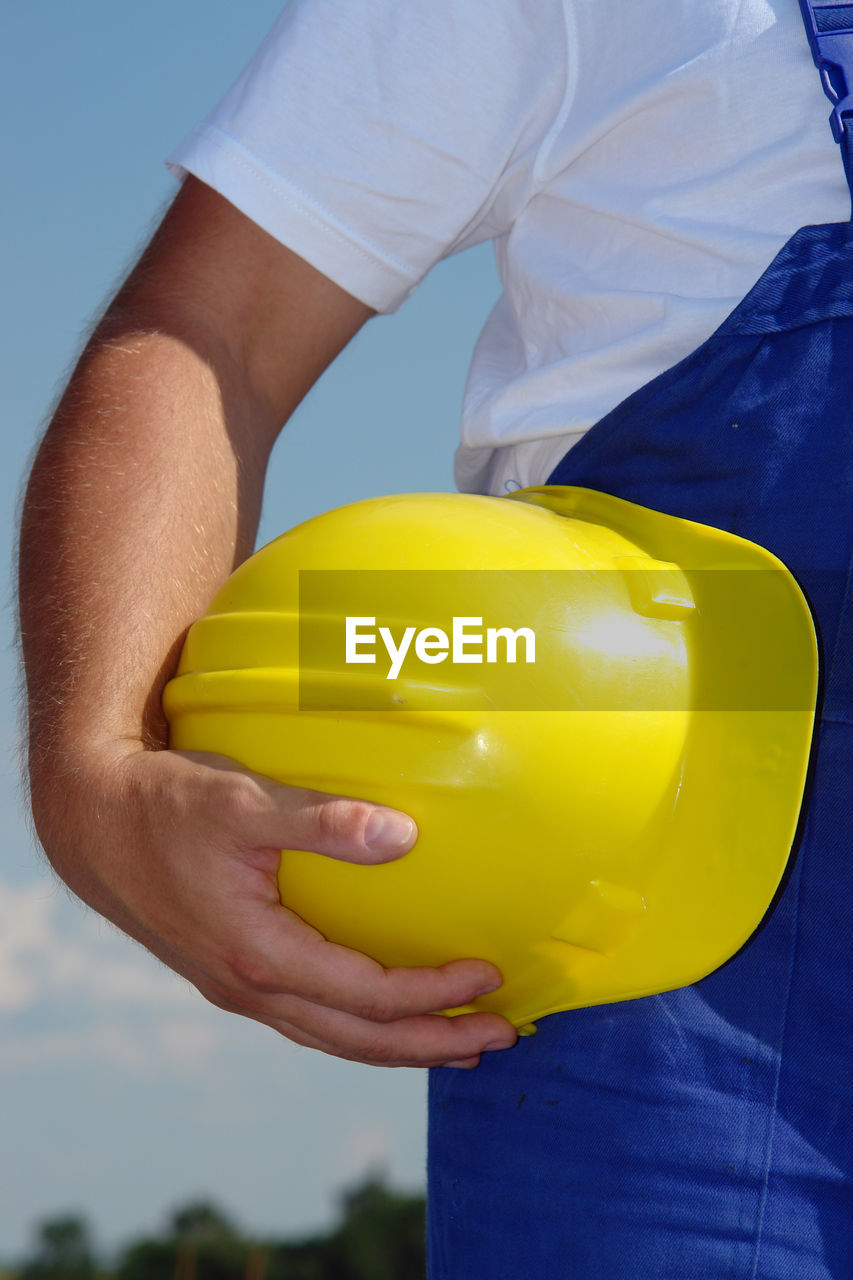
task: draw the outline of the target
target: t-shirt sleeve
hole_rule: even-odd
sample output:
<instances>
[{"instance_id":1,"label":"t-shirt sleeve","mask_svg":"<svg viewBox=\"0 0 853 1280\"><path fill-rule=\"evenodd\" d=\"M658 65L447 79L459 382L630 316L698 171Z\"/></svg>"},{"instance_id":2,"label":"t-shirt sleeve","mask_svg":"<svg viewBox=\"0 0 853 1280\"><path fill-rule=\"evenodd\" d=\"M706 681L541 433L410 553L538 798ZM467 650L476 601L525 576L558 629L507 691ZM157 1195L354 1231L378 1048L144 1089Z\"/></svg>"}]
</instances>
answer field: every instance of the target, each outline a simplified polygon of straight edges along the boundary
<instances>
[{"instance_id":1,"label":"t-shirt sleeve","mask_svg":"<svg viewBox=\"0 0 853 1280\"><path fill-rule=\"evenodd\" d=\"M181 144L166 162L179 177L189 171L224 196L261 227L364 302L379 311L394 311L436 261L472 244L504 233L525 203L537 178L537 161L566 102L567 56L563 0L291 0L250 64L209 116Z\"/></svg>"}]
</instances>

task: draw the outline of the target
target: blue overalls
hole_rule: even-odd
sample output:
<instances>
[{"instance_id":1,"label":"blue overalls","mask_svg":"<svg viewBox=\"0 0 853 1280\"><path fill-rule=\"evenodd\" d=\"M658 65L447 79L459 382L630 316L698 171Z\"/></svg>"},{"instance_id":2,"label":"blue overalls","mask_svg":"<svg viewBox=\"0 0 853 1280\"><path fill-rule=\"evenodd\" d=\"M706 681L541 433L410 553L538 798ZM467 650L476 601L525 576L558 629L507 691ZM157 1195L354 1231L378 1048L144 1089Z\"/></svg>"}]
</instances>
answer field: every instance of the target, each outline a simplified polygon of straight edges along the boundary
<instances>
[{"instance_id":1,"label":"blue overalls","mask_svg":"<svg viewBox=\"0 0 853 1280\"><path fill-rule=\"evenodd\" d=\"M428 1250L431 1280L849 1280L853 1277L853 487L853 224L827 224L797 231L737 309L699 350L631 396L592 428L558 465L548 483L591 487L673 514L722 527L768 547L789 566L810 600L819 633L823 688L809 786L789 876L761 927L736 958L695 986L640 1000L553 1015L510 1051L486 1054L473 1072L439 1068L431 1073ZM848 182L853 146L839 116ZM837 5L817 17L841 26Z\"/></svg>"}]
</instances>

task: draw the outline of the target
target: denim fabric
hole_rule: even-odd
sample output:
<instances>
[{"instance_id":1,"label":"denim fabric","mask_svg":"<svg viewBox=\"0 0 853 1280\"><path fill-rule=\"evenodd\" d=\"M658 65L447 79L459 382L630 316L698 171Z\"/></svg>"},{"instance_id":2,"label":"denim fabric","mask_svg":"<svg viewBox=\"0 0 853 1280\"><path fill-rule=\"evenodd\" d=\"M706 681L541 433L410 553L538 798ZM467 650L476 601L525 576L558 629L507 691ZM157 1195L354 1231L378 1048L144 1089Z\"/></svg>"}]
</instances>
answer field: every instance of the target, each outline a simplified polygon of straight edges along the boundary
<instances>
[{"instance_id":1,"label":"denim fabric","mask_svg":"<svg viewBox=\"0 0 853 1280\"><path fill-rule=\"evenodd\" d=\"M548 481L599 489L647 506L730 530L770 548L791 568L810 600L818 627L822 666L821 706L807 796L790 872L762 926L736 957L701 983L664 995L550 1016L512 1050L486 1055L477 1070L435 1069L430 1078L428 1245L431 1280L799 1280L851 1280L853 1267L853 1010L851 974L853 850L853 225L805 227L786 245L744 301L702 348L618 406L566 455Z\"/></svg>"}]
</instances>

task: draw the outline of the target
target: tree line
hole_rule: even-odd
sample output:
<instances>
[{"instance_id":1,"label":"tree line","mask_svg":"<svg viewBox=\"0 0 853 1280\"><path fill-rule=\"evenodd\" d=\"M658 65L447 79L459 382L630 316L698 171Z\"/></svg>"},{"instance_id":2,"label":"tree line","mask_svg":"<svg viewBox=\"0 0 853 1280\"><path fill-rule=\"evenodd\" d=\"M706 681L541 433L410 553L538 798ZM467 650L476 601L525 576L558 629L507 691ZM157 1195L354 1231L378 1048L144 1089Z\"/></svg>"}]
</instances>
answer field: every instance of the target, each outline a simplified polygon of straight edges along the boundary
<instances>
[{"instance_id":1,"label":"tree line","mask_svg":"<svg viewBox=\"0 0 853 1280\"><path fill-rule=\"evenodd\" d=\"M329 1232L298 1241L253 1240L247 1237L221 1208L209 1201L190 1202L173 1212L162 1234L135 1240L122 1249L112 1265L106 1265L97 1256L88 1222L83 1216L70 1215L48 1218L35 1227L33 1248L17 1269L0 1273L0 1280L425 1280L424 1198L389 1190L382 1176L371 1174L339 1197L339 1221Z\"/></svg>"}]
</instances>

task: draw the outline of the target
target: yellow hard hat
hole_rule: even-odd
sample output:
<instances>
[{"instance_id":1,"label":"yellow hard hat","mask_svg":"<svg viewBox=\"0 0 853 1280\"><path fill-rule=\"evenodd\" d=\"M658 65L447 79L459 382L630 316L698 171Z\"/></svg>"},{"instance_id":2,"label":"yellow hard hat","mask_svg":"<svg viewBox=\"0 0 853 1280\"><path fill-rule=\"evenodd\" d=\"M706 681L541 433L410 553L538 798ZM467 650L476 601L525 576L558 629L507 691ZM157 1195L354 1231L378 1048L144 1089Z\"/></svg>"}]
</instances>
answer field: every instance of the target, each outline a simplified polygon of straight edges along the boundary
<instances>
[{"instance_id":1,"label":"yellow hard hat","mask_svg":"<svg viewBox=\"0 0 853 1280\"><path fill-rule=\"evenodd\" d=\"M795 834L808 765L817 685L817 649L810 611L792 575L769 551L731 534L585 489L547 486L499 498L454 494L406 494L356 503L306 521L258 552L235 572L188 635L178 671L163 695L174 748L219 752L281 782L379 802L409 812L420 828L416 847L399 861L365 868L308 852L283 851L280 874L281 900L328 936L390 965L438 964L469 955L494 961L504 975L503 987L469 1007L498 1011L520 1028L551 1012L656 993L699 980L734 954L758 926L780 882Z\"/></svg>"}]
</instances>

